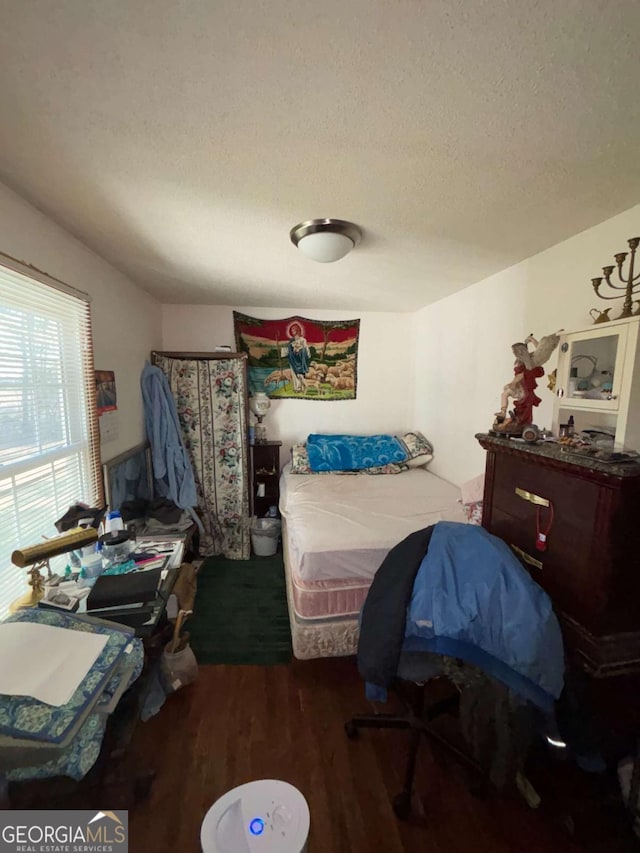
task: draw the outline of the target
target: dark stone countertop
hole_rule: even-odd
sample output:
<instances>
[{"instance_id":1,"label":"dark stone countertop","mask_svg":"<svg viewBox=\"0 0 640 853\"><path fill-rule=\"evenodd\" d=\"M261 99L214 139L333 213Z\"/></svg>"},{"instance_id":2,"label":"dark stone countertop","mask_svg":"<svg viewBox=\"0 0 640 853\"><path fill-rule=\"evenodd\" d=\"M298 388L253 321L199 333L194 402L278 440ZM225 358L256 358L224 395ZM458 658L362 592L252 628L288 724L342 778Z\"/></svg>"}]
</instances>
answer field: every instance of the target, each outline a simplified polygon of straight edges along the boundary
<instances>
[{"instance_id":1,"label":"dark stone countertop","mask_svg":"<svg viewBox=\"0 0 640 853\"><path fill-rule=\"evenodd\" d=\"M533 444L510 438L497 437L486 433L479 433L474 436L483 445L512 450L517 452L553 460L566 464L573 465L613 477L624 478L640 477L640 462L604 462L590 456L584 456L567 451L563 445L548 441L539 441Z\"/></svg>"}]
</instances>

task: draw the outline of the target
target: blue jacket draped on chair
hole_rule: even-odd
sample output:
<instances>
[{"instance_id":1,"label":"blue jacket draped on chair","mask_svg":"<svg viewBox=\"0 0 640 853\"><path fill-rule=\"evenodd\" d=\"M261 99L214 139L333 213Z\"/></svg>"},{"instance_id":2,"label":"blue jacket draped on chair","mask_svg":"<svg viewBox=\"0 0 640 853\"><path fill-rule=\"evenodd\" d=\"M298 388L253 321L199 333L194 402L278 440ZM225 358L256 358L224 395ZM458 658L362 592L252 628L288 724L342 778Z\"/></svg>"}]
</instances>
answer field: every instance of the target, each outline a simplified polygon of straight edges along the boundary
<instances>
[{"instance_id":1,"label":"blue jacket draped on chair","mask_svg":"<svg viewBox=\"0 0 640 853\"><path fill-rule=\"evenodd\" d=\"M480 527L452 522L440 522L432 528L413 534L391 551L376 574L362 612L358 660L360 672L368 684L368 698L385 698L385 689L395 675L401 651L423 651L459 658L478 667L545 711L551 710L563 687L564 657L561 631L547 594L530 576L506 544Z\"/></svg>"}]
</instances>

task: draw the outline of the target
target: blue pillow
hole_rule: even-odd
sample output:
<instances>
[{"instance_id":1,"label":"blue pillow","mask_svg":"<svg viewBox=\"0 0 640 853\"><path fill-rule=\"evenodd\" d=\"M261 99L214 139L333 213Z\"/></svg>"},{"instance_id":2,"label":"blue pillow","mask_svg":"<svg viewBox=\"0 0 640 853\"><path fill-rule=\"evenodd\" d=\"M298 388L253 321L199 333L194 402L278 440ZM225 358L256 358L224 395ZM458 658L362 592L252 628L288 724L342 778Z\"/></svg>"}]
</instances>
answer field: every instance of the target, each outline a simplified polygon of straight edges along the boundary
<instances>
[{"instance_id":1,"label":"blue pillow","mask_svg":"<svg viewBox=\"0 0 640 853\"><path fill-rule=\"evenodd\" d=\"M386 465L390 463L403 463L408 457L407 450L399 439L392 435L359 436L353 435L330 435L310 434L307 440L307 450L311 471L334 471L363 469Z\"/></svg>"}]
</instances>

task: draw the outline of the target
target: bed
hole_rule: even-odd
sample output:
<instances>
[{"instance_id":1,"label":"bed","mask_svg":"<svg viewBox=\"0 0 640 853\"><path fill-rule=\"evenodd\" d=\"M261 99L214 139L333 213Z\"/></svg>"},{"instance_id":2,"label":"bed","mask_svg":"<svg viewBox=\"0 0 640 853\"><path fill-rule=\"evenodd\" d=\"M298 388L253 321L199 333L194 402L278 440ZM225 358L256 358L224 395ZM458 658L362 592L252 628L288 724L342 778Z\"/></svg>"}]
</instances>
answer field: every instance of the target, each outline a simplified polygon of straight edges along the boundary
<instances>
[{"instance_id":1,"label":"bed","mask_svg":"<svg viewBox=\"0 0 640 853\"><path fill-rule=\"evenodd\" d=\"M389 550L410 533L442 520L466 521L458 488L421 467L409 469L394 475L294 474L289 463L284 467L280 480L280 511L283 521L283 544L288 600L294 655L300 659L351 655L356 653L358 633L358 615L374 575Z\"/></svg>"}]
</instances>

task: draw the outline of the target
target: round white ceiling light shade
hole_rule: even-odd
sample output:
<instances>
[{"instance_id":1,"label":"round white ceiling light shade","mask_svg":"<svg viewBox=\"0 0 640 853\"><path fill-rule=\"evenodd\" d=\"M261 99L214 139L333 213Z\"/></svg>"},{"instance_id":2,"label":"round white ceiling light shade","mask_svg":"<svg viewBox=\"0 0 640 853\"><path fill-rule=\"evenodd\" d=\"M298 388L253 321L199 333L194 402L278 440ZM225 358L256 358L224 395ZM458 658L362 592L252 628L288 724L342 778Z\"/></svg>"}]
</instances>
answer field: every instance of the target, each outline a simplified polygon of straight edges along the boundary
<instances>
[{"instance_id":1,"label":"round white ceiling light shade","mask_svg":"<svg viewBox=\"0 0 640 853\"><path fill-rule=\"evenodd\" d=\"M290 232L290 238L293 244L308 257L318 262L325 263L335 262L349 253L360 241L362 234L357 225L343 220L326 218L306 221L295 226Z\"/></svg>"}]
</instances>

